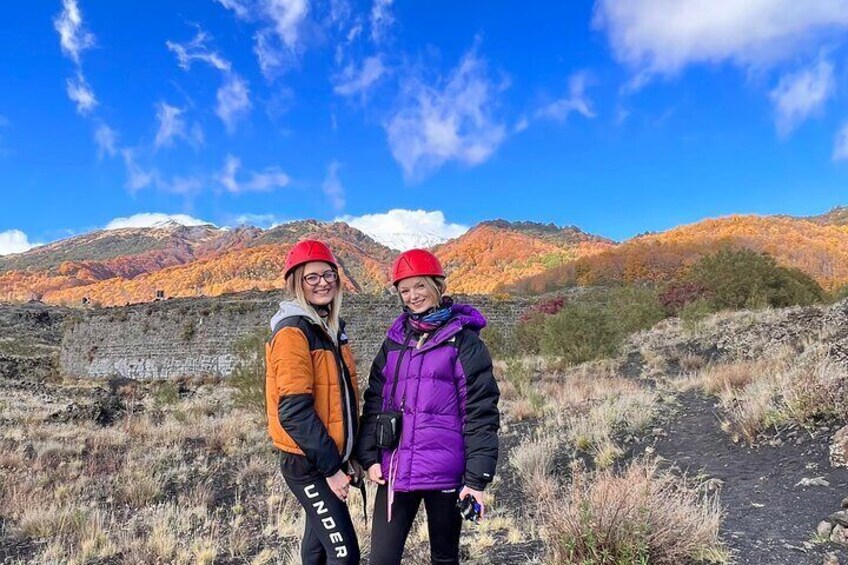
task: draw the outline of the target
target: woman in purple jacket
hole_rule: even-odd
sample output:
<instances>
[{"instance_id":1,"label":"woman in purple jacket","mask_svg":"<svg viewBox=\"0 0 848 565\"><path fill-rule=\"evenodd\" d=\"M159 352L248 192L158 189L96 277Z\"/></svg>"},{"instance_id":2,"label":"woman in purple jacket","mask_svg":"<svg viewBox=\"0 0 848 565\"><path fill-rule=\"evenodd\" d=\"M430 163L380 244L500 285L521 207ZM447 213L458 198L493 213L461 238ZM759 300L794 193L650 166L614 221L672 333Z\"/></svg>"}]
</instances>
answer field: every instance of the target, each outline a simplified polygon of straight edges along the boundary
<instances>
[{"instance_id":1,"label":"woman in purple jacket","mask_svg":"<svg viewBox=\"0 0 848 565\"><path fill-rule=\"evenodd\" d=\"M455 304L445 295L444 272L437 258L431 252L416 249L400 254L393 267L392 276L405 310L391 326L371 369L357 445L358 459L378 488L372 530L370 564L375 565L394 565L400 563L406 539L422 500L426 508L432 564L457 564L459 560L459 541L462 519L456 503L470 495L480 506L481 519L484 513L483 490L493 479L498 455L499 391L493 375L491 358L478 333L486 324L485 318L472 306ZM387 415L390 421L398 420L397 437L392 443L392 426L385 426Z\"/></svg>"}]
</instances>

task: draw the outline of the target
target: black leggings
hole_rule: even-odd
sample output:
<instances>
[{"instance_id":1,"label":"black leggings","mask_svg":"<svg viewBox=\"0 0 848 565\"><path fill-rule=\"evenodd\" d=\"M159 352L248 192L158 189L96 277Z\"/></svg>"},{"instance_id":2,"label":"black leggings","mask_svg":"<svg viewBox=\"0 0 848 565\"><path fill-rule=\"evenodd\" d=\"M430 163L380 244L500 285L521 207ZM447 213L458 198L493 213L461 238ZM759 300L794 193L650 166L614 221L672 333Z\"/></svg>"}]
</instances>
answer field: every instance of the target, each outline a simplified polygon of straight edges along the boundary
<instances>
[{"instance_id":1,"label":"black leggings","mask_svg":"<svg viewBox=\"0 0 848 565\"><path fill-rule=\"evenodd\" d=\"M404 492L395 492L391 520L387 521L387 486L381 485L377 491L372 529L370 565L400 565L406 539L423 499L427 517L430 545L431 563L435 565L455 565L459 563L459 543L462 520L456 505L458 490L443 491L435 490Z\"/></svg>"},{"instance_id":2,"label":"black leggings","mask_svg":"<svg viewBox=\"0 0 848 565\"><path fill-rule=\"evenodd\" d=\"M360 552L358 542L347 504L339 499L331 490L325 478L302 456L284 453L281 458L281 470L285 480L306 513L306 521L301 548L301 557L304 565L357 565L360 561Z\"/></svg>"}]
</instances>

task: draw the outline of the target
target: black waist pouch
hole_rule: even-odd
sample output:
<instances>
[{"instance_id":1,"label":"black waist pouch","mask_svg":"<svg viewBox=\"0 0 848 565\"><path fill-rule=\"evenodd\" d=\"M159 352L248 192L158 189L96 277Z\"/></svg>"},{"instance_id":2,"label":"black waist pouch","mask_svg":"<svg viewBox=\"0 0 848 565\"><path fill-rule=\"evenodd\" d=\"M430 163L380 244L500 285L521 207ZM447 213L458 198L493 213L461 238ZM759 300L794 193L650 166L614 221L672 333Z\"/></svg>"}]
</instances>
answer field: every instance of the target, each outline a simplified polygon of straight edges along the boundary
<instances>
[{"instance_id":1,"label":"black waist pouch","mask_svg":"<svg viewBox=\"0 0 848 565\"><path fill-rule=\"evenodd\" d=\"M384 449L393 449L398 445L401 431L402 412L396 411L387 411L377 414L375 424L375 439L377 447Z\"/></svg>"}]
</instances>

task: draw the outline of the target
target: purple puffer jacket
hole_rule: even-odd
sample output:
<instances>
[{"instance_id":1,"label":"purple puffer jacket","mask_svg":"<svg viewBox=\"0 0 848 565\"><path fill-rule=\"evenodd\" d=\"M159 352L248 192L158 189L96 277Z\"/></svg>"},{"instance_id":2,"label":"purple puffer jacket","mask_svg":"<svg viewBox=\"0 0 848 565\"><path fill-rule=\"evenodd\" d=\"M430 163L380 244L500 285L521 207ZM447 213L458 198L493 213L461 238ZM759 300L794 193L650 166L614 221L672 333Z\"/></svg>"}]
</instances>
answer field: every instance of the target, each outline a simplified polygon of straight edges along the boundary
<instances>
[{"instance_id":1,"label":"purple puffer jacket","mask_svg":"<svg viewBox=\"0 0 848 565\"><path fill-rule=\"evenodd\" d=\"M408 328L406 314L402 314L388 330L386 339L372 367L365 395L363 417L357 444L357 457L365 469L380 462L384 477L392 479L394 491L453 489L464 485L481 490L493 479L498 454L499 392L493 376L491 358L478 333L486 324L485 318L471 306L454 304L452 317L416 350L417 338ZM375 445L374 418L379 411L402 409L403 414L401 439L397 450L380 450ZM398 384L392 397L392 389L396 379Z\"/></svg>"}]
</instances>

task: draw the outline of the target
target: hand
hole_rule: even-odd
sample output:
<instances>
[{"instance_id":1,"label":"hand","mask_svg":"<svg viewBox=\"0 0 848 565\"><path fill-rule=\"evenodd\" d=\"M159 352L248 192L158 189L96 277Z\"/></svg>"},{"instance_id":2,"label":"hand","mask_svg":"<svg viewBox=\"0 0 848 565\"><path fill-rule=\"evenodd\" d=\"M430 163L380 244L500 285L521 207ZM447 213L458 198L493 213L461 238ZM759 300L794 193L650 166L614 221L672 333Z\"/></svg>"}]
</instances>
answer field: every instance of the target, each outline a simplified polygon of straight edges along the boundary
<instances>
[{"instance_id":1,"label":"hand","mask_svg":"<svg viewBox=\"0 0 848 565\"><path fill-rule=\"evenodd\" d=\"M381 466L378 462L369 467L368 470L368 476L369 480L375 483L383 486L386 482L383 476Z\"/></svg>"},{"instance_id":2,"label":"hand","mask_svg":"<svg viewBox=\"0 0 848 565\"><path fill-rule=\"evenodd\" d=\"M480 506L479 522L483 520L485 516L484 493L466 486L463 486L459 494L459 500L463 500L469 494L474 497L474 498Z\"/></svg>"},{"instance_id":3,"label":"hand","mask_svg":"<svg viewBox=\"0 0 848 565\"><path fill-rule=\"evenodd\" d=\"M350 482L350 477L341 470L338 470L336 474L326 479L330 488L339 499L345 502L348 496Z\"/></svg>"}]
</instances>

